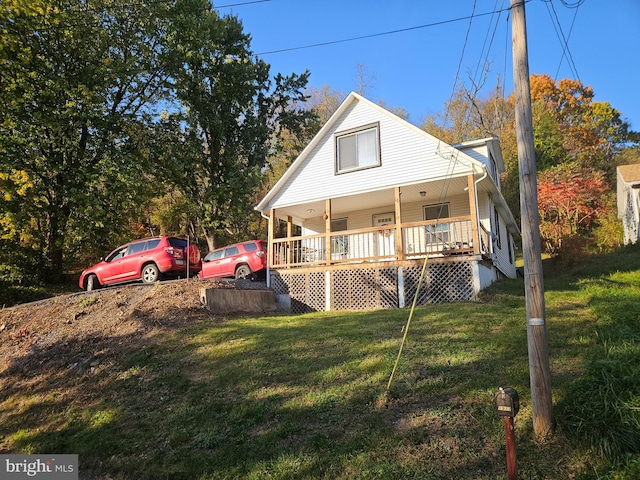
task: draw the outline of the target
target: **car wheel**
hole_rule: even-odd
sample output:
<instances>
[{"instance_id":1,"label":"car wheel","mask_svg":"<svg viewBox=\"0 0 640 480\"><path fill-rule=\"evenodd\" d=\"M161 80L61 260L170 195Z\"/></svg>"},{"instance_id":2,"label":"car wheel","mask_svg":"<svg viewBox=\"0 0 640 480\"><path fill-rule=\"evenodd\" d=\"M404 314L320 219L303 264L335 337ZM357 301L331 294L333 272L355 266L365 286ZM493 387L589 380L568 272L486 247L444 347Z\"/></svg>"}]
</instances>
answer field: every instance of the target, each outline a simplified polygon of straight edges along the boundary
<instances>
[{"instance_id":1,"label":"car wheel","mask_svg":"<svg viewBox=\"0 0 640 480\"><path fill-rule=\"evenodd\" d=\"M253 273L248 265L240 265L236 270L235 275L235 279L249 279L253 277Z\"/></svg>"},{"instance_id":2,"label":"car wheel","mask_svg":"<svg viewBox=\"0 0 640 480\"><path fill-rule=\"evenodd\" d=\"M99 288L100 284L96 276L94 275L89 275L86 282L86 291L93 291Z\"/></svg>"},{"instance_id":3,"label":"car wheel","mask_svg":"<svg viewBox=\"0 0 640 480\"><path fill-rule=\"evenodd\" d=\"M148 264L143 267L141 276L144 283L153 283L160 280L160 273L157 266L154 264Z\"/></svg>"}]
</instances>

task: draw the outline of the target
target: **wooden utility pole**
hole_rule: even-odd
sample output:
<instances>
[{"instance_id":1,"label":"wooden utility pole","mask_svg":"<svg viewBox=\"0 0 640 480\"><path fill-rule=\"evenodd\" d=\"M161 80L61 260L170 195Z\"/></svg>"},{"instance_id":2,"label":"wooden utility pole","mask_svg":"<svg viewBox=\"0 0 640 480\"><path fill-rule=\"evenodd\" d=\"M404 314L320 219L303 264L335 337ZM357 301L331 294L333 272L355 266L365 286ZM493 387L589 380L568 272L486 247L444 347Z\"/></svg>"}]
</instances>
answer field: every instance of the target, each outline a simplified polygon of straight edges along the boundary
<instances>
[{"instance_id":1,"label":"wooden utility pole","mask_svg":"<svg viewBox=\"0 0 640 480\"><path fill-rule=\"evenodd\" d=\"M533 423L535 435L541 438L546 437L553 432L554 428L547 334L546 329L544 293L537 190L536 165L534 147L525 14L525 2L521 0L511 0L513 65L516 129L520 186L521 226L523 246L528 348Z\"/></svg>"}]
</instances>

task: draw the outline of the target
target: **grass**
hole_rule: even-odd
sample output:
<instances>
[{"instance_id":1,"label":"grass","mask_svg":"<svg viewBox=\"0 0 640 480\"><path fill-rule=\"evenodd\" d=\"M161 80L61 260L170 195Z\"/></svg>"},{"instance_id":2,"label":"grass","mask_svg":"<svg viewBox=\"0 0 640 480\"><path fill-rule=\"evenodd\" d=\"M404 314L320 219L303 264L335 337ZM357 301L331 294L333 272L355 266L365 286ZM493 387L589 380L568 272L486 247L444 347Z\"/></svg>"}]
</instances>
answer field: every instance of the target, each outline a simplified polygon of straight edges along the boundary
<instances>
[{"instance_id":1,"label":"grass","mask_svg":"<svg viewBox=\"0 0 640 480\"><path fill-rule=\"evenodd\" d=\"M524 294L521 280L499 282L474 303L432 305L416 309L402 357L388 396L385 392L409 310L316 313L308 315L215 319L200 322L182 330L161 332L71 385L56 381L0 393L0 450L15 453L79 453L81 470L87 478L138 479L412 479L506 479L503 424L493 411L493 398L499 386L512 386L520 393L521 407L516 422L519 479L631 479L640 477L640 249L631 246L615 254L567 266L545 280L550 359L557 430L553 437L544 441L535 438L532 430Z\"/></svg>"}]
</instances>

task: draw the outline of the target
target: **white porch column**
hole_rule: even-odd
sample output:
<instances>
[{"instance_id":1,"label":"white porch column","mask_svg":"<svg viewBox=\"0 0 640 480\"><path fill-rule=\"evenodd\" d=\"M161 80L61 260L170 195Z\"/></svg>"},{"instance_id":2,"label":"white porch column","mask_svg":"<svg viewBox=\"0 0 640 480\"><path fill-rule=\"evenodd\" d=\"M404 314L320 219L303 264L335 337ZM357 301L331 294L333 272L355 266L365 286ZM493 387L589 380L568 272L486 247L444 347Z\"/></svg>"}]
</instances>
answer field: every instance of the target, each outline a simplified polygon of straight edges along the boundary
<instances>
[{"instance_id":1,"label":"white porch column","mask_svg":"<svg viewBox=\"0 0 640 480\"><path fill-rule=\"evenodd\" d=\"M479 223L477 208L477 204L475 186L473 174L468 174L467 179L468 195L470 211L472 234L474 253L477 254L481 253L481 247L478 227Z\"/></svg>"}]
</instances>

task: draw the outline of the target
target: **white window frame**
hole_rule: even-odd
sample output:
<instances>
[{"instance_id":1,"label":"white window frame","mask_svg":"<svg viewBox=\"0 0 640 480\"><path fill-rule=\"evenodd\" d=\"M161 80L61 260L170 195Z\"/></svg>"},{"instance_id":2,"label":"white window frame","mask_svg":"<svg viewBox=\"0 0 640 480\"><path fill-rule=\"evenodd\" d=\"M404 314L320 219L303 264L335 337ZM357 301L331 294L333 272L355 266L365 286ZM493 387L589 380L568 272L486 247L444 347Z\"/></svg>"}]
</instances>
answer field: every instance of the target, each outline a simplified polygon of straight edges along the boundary
<instances>
[{"instance_id":1,"label":"white window frame","mask_svg":"<svg viewBox=\"0 0 640 480\"><path fill-rule=\"evenodd\" d=\"M438 220L437 224L425 226L426 239L427 244L447 245L451 242L448 222L441 223L440 220L450 218L450 206L449 202L444 202L436 204L423 205L423 220ZM434 218L428 218L433 215L428 215L427 212L433 209L439 209L439 214Z\"/></svg>"},{"instance_id":2,"label":"white window frame","mask_svg":"<svg viewBox=\"0 0 640 480\"><path fill-rule=\"evenodd\" d=\"M340 236L332 236L331 243L331 252L335 259L336 254L340 258L347 256L349 251L349 239L348 234ZM348 231L348 218L346 217L331 219L331 232Z\"/></svg>"},{"instance_id":3,"label":"white window frame","mask_svg":"<svg viewBox=\"0 0 640 480\"><path fill-rule=\"evenodd\" d=\"M335 135L335 173L339 174L371 168L379 167L381 164L380 145L380 128L379 123L374 123L359 128L337 133ZM375 162L371 163L361 164L362 160L359 155L358 148L358 135L375 132L375 139L374 148ZM348 167L341 167L341 153L340 149L341 141L351 137L355 137L356 143L356 165Z\"/></svg>"}]
</instances>

